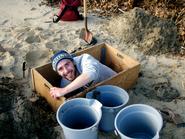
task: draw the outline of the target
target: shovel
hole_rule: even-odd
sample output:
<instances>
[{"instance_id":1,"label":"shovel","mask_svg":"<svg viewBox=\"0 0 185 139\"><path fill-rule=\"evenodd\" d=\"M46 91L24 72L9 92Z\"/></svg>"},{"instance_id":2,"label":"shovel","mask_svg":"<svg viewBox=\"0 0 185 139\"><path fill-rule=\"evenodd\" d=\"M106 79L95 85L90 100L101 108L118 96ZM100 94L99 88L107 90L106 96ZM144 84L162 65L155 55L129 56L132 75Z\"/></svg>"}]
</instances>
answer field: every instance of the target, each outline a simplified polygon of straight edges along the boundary
<instances>
[{"instance_id":1,"label":"shovel","mask_svg":"<svg viewBox=\"0 0 185 139\"><path fill-rule=\"evenodd\" d=\"M80 38L87 42L89 45L93 45L96 44L97 41L93 36L92 32L89 31L87 27L87 5L86 0L82 0L84 1L84 18L85 28L82 29L80 33Z\"/></svg>"}]
</instances>

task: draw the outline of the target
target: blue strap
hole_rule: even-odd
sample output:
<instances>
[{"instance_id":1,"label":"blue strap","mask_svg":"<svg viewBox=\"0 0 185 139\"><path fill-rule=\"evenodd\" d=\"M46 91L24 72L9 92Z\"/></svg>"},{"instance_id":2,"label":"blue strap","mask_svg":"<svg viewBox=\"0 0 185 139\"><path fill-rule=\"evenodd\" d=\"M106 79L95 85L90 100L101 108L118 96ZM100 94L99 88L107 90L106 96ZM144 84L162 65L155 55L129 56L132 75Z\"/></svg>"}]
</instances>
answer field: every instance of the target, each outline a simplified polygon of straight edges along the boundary
<instances>
[{"instance_id":1,"label":"blue strap","mask_svg":"<svg viewBox=\"0 0 185 139\"><path fill-rule=\"evenodd\" d=\"M100 62L105 65L106 63L105 64L106 60L106 48L104 47L100 49L102 50L101 51Z\"/></svg>"}]
</instances>

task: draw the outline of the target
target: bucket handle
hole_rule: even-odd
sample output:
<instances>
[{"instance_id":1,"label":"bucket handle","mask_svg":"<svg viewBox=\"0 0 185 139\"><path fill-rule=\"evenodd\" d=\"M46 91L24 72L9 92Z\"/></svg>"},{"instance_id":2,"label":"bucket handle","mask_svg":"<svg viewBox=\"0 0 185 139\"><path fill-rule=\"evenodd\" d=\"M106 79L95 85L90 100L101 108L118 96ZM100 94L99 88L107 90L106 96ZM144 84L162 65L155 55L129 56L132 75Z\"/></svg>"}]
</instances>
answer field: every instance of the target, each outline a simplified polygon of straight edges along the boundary
<instances>
[{"instance_id":1,"label":"bucket handle","mask_svg":"<svg viewBox=\"0 0 185 139\"><path fill-rule=\"evenodd\" d=\"M99 127L95 126L91 128L91 131L94 132L98 130L98 128Z\"/></svg>"},{"instance_id":2,"label":"bucket handle","mask_svg":"<svg viewBox=\"0 0 185 139\"><path fill-rule=\"evenodd\" d=\"M118 137L119 135L117 131L118 130L114 130L114 134Z\"/></svg>"},{"instance_id":3,"label":"bucket handle","mask_svg":"<svg viewBox=\"0 0 185 139\"><path fill-rule=\"evenodd\" d=\"M157 132L155 136L152 138L156 139L159 139L159 132Z\"/></svg>"},{"instance_id":4,"label":"bucket handle","mask_svg":"<svg viewBox=\"0 0 185 139\"><path fill-rule=\"evenodd\" d=\"M98 101L95 99L89 99L90 103L90 106L94 108L94 109L101 110L102 104Z\"/></svg>"},{"instance_id":5,"label":"bucket handle","mask_svg":"<svg viewBox=\"0 0 185 139\"><path fill-rule=\"evenodd\" d=\"M159 132L155 133L157 134L151 139L159 139ZM114 132L115 136L117 136L118 138L119 134L118 132L115 128Z\"/></svg>"}]
</instances>

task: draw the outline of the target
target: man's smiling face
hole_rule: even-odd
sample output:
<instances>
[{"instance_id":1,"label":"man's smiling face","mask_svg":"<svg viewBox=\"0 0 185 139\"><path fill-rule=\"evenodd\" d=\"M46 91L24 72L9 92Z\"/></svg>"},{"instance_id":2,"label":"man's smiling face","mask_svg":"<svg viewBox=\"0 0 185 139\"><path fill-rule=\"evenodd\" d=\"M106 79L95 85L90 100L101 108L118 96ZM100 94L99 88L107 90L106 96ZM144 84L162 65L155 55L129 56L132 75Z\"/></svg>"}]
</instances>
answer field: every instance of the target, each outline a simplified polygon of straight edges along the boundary
<instances>
[{"instance_id":1,"label":"man's smiling face","mask_svg":"<svg viewBox=\"0 0 185 139\"><path fill-rule=\"evenodd\" d=\"M72 61L68 59L64 59L60 61L57 66L57 71L59 74L60 75L66 79L70 81L74 80L75 78L75 67Z\"/></svg>"}]
</instances>

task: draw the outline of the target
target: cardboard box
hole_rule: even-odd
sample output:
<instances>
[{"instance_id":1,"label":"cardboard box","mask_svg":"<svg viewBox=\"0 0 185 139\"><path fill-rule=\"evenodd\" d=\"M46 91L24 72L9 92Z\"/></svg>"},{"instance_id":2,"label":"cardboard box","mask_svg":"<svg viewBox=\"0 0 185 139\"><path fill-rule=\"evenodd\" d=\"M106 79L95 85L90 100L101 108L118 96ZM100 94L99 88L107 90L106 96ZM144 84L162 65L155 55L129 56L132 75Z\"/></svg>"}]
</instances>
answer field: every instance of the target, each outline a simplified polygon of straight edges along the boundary
<instances>
[{"instance_id":1,"label":"cardboard box","mask_svg":"<svg viewBox=\"0 0 185 139\"><path fill-rule=\"evenodd\" d=\"M48 104L49 103L55 112L60 105L60 104L64 103L65 100L70 99L77 97L84 97L87 92L93 89L97 86L108 84L110 85L114 85L127 89L133 86L136 81L138 77L140 65L139 62L124 54L123 53L107 44L103 43L77 52L75 54L76 56L80 55L84 53L87 53L93 56L97 59L102 63L108 66L118 73L118 74L112 77L93 86L88 88L82 92L79 92L78 94L68 98L64 97L61 97L57 100L52 98L49 93L49 88L53 87L54 86L59 86L61 78L55 71L53 71L51 63L49 63L45 65L31 69L33 91L35 91L47 100Z\"/></svg>"}]
</instances>

